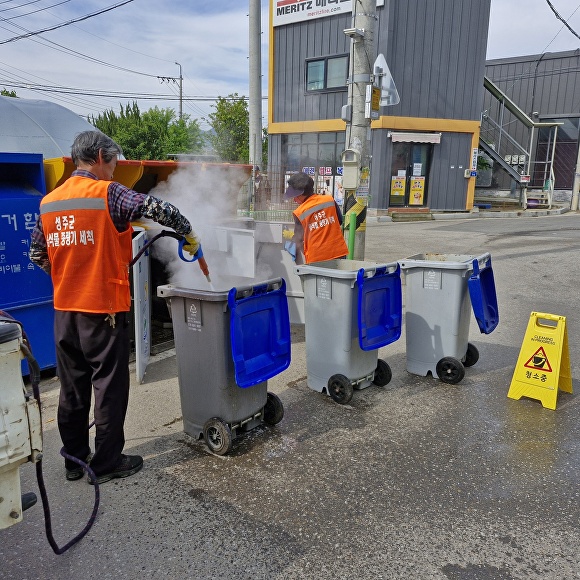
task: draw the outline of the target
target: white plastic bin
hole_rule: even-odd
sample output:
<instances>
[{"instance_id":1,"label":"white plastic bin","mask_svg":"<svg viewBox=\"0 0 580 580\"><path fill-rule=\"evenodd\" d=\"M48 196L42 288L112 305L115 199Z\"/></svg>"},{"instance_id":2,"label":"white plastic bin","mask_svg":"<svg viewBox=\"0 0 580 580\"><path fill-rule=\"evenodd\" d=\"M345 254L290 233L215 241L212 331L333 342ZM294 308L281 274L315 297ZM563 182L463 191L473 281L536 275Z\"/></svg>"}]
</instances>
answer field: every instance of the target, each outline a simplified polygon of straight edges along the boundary
<instances>
[{"instance_id":1,"label":"white plastic bin","mask_svg":"<svg viewBox=\"0 0 580 580\"><path fill-rule=\"evenodd\" d=\"M296 267L296 273L301 277L304 290L304 301L307 371L307 381L309 388L319 392L327 392L336 402L344 404L352 398L353 389L362 389L373 384L381 386L387 385L392 376L390 367L385 361L378 359L378 348L398 339L401 331L402 317L400 270L396 262L391 264L378 264L373 262L346 260L331 260Z\"/></svg>"},{"instance_id":2,"label":"white plastic bin","mask_svg":"<svg viewBox=\"0 0 580 580\"><path fill-rule=\"evenodd\" d=\"M494 306L497 314L497 305L489 252L478 257L470 255L428 253L415 255L399 261L405 280L405 298L406 358L408 372L423 376L431 374L448 383L458 383L463 379L466 367L472 366L480 358L477 348L468 342L471 311L470 292L474 291L478 296ZM479 273L481 265L486 272L483 283L478 276L474 286L469 284L474 270L474 262ZM498 323L495 319L483 332L490 333Z\"/></svg>"}]
</instances>

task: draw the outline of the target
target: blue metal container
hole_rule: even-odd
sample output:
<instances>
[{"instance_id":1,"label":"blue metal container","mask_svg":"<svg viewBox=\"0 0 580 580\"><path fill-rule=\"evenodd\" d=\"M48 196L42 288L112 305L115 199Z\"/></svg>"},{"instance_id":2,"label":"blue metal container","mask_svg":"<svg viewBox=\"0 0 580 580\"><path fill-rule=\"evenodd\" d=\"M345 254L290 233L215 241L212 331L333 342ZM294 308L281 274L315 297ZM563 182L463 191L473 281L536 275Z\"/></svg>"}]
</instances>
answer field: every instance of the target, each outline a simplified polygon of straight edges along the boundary
<instances>
[{"instance_id":1,"label":"blue metal container","mask_svg":"<svg viewBox=\"0 0 580 580\"><path fill-rule=\"evenodd\" d=\"M44 173L43 158L41 154L27 153L0 153L0 308L22 323L30 341L34 356L43 370L57 366L53 333L53 323L54 317L51 278L29 261L30 235L38 217L40 201L46 192ZM28 374L27 364L23 360L23 373Z\"/></svg>"}]
</instances>

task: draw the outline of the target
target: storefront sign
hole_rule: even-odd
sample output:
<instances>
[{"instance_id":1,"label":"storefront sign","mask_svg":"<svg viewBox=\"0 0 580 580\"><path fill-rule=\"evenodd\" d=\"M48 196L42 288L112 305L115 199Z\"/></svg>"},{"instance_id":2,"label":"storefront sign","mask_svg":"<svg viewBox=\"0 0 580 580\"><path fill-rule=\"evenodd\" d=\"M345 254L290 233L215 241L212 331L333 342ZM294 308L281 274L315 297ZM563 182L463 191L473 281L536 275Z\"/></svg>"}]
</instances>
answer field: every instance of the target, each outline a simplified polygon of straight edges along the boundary
<instances>
[{"instance_id":1,"label":"storefront sign","mask_svg":"<svg viewBox=\"0 0 580 580\"><path fill-rule=\"evenodd\" d=\"M297 22L312 20L323 17L347 13L352 13L352 0L272 0L273 4L273 25L274 27ZM377 0L376 6L384 6L384 0Z\"/></svg>"}]
</instances>

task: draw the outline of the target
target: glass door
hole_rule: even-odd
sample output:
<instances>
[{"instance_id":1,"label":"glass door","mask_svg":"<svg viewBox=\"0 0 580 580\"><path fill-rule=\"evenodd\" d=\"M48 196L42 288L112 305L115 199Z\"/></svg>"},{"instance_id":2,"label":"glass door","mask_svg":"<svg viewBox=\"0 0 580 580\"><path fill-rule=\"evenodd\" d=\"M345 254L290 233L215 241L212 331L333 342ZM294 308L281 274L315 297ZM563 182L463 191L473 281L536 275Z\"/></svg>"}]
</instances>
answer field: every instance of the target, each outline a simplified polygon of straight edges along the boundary
<instances>
[{"instance_id":1,"label":"glass door","mask_svg":"<svg viewBox=\"0 0 580 580\"><path fill-rule=\"evenodd\" d=\"M432 148L432 144L396 142L393 145L389 202L389 207L425 207L427 203L427 178Z\"/></svg>"}]
</instances>

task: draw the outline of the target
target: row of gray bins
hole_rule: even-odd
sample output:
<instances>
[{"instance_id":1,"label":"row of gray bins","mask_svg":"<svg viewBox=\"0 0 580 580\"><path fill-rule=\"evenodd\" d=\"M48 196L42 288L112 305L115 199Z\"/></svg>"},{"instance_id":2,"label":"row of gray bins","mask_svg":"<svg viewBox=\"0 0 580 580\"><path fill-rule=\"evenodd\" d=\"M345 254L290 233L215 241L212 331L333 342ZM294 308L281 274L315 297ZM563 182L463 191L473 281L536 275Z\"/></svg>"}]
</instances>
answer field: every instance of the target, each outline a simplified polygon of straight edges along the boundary
<instances>
[{"instance_id":1,"label":"row of gray bins","mask_svg":"<svg viewBox=\"0 0 580 580\"><path fill-rule=\"evenodd\" d=\"M499 323L496 292L490 255L473 256L465 255L421 254L396 262L383 264L365 261L339 260L296 266L295 272L301 278L304 294L307 382L309 389L329 394L336 403L347 404L355 391L373 385L386 386L393 375L386 361L378 358L378 350L400 339L403 320L401 270L405 275L405 312L407 371L414 374L438 376L444 383L455 384L463 379L466 368L476 363L479 357L476 347L468 341L471 307L481 332L489 335ZM287 369L291 358L290 326L285 281L279 278L247 286L240 286L221 291L189 289L169 285L159 286L156 293L168 301L173 324L184 431L196 439L203 437L210 450L217 455L227 454L237 436L262 424L275 425L283 419L284 410L280 397L267 390L267 380Z\"/></svg>"}]
</instances>

